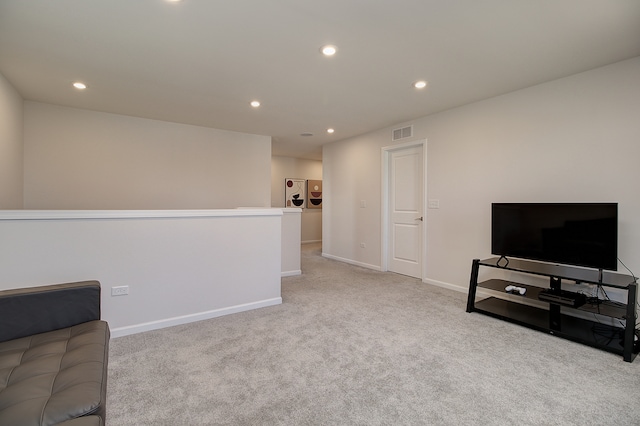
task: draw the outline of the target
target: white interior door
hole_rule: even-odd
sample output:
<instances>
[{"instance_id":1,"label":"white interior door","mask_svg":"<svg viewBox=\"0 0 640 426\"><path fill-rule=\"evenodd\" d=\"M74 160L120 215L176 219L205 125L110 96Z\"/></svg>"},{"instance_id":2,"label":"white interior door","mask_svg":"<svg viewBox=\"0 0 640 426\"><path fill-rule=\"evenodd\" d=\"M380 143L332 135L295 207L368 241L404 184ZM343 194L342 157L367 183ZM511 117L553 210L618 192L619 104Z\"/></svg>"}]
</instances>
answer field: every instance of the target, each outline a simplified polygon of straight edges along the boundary
<instances>
[{"instance_id":1,"label":"white interior door","mask_svg":"<svg viewBox=\"0 0 640 426\"><path fill-rule=\"evenodd\" d=\"M424 171L423 162L423 145L419 145L389 152L389 186L388 201L389 209L388 216L389 220L388 229L389 240L388 245L388 267L390 271L422 279L422 241L424 221L423 216Z\"/></svg>"}]
</instances>

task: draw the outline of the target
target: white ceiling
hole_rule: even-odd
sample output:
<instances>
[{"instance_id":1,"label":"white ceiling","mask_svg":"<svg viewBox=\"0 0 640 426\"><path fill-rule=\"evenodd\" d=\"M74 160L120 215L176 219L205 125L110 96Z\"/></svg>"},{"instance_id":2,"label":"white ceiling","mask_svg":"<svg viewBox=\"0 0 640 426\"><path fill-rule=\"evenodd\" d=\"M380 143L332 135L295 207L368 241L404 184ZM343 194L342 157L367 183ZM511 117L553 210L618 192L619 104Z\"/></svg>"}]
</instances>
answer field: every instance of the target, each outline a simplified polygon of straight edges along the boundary
<instances>
[{"instance_id":1,"label":"white ceiling","mask_svg":"<svg viewBox=\"0 0 640 426\"><path fill-rule=\"evenodd\" d=\"M26 100L272 136L273 154L321 160L321 145L372 131L458 106L640 55L640 1L630 0L187 0L177 3L159 0L0 0L0 71ZM318 49L329 42L340 49L333 58L323 58ZM419 92L410 86L417 79L428 79L429 87ZM81 93L70 86L73 81L82 80L90 87ZM263 102L258 110L248 106L253 98ZM328 126L337 129L333 136L326 133ZM314 136L299 136L307 131Z\"/></svg>"}]
</instances>

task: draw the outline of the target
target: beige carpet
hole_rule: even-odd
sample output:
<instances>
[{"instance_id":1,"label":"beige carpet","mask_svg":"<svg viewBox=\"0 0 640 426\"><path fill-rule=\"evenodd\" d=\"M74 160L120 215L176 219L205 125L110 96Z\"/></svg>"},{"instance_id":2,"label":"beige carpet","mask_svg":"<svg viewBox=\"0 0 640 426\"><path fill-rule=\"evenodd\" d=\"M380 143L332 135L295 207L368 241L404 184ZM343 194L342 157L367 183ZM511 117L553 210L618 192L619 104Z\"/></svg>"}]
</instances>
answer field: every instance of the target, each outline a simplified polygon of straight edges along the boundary
<instances>
[{"instance_id":1,"label":"beige carpet","mask_svg":"<svg viewBox=\"0 0 640 426\"><path fill-rule=\"evenodd\" d=\"M303 276L283 278L282 305L111 340L107 424L111 426L140 425L640 425L640 358L631 364L623 362L622 357L474 313L465 313L466 295L424 284L418 280L394 274L377 272L322 258L318 245L304 245L302 262Z\"/></svg>"}]
</instances>

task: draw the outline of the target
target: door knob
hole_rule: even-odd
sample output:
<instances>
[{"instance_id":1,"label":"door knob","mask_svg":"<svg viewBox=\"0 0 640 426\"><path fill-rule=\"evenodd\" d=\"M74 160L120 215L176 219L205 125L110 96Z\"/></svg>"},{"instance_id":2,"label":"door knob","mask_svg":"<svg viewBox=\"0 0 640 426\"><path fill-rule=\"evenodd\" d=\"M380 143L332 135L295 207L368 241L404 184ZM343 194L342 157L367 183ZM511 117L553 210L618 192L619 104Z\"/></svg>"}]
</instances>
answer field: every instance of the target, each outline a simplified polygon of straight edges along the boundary
<instances>
[{"instance_id":1,"label":"door knob","mask_svg":"<svg viewBox=\"0 0 640 426\"><path fill-rule=\"evenodd\" d=\"M417 221L423 221L423 217L419 217L419 218L414 219Z\"/></svg>"}]
</instances>

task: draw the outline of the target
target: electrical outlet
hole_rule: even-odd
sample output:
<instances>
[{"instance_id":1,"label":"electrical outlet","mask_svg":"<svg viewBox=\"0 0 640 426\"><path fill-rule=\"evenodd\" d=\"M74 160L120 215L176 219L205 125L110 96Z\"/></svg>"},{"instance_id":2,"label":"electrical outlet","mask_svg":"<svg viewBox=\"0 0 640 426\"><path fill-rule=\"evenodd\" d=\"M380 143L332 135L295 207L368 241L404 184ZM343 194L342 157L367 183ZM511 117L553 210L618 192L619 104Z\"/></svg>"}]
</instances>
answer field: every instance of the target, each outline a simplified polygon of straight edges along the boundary
<instances>
[{"instance_id":1,"label":"electrical outlet","mask_svg":"<svg viewBox=\"0 0 640 426\"><path fill-rule=\"evenodd\" d=\"M363 242L361 242L360 245L361 248L366 248L366 244Z\"/></svg>"},{"instance_id":2,"label":"electrical outlet","mask_svg":"<svg viewBox=\"0 0 640 426\"><path fill-rule=\"evenodd\" d=\"M111 290L111 295L114 296L119 296L128 295L129 293L129 286L118 286L116 287L112 287Z\"/></svg>"}]
</instances>

